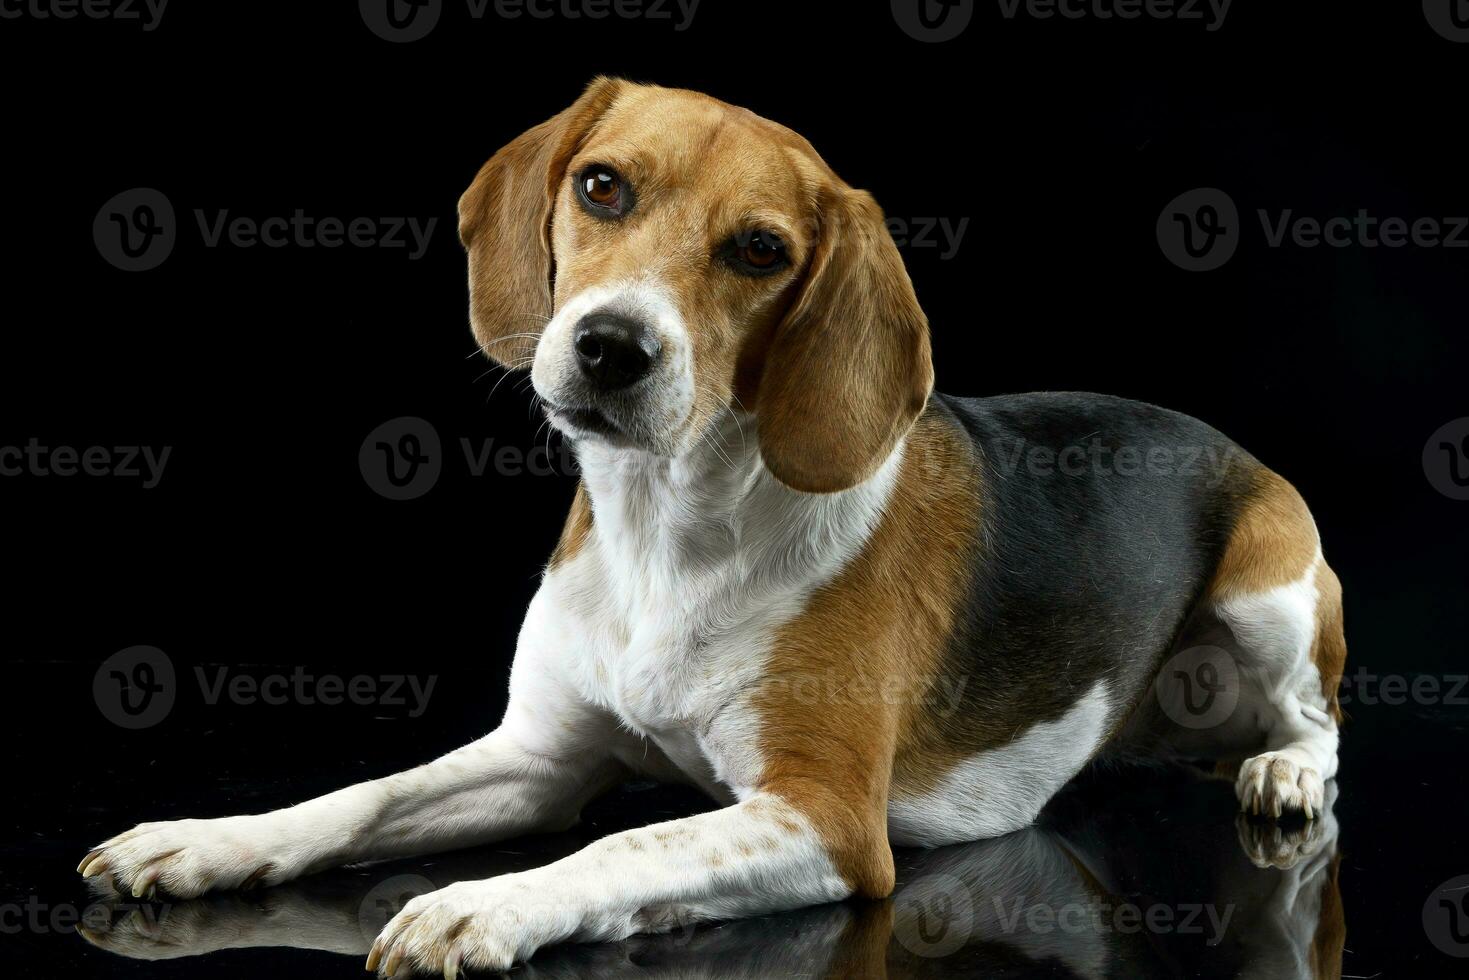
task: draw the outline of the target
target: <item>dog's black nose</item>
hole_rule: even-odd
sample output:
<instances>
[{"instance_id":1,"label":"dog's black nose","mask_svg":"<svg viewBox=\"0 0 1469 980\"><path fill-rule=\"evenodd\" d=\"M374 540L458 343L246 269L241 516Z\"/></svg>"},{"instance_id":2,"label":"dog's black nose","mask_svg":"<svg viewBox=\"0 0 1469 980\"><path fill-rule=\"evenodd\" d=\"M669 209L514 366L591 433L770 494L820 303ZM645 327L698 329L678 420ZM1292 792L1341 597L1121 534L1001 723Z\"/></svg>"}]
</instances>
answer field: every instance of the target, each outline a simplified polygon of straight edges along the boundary
<instances>
[{"instance_id":1,"label":"dog's black nose","mask_svg":"<svg viewBox=\"0 0 1469 980\"><path fill-rule=\"evenodd\" d=\"M660 351L659 343L649 330L638 322L609 313L602 312L587 315L576 326L573 333L573 343L581 369L597 389L611 391L631 386L649 373Z\"/></svg>"}]
</instances>

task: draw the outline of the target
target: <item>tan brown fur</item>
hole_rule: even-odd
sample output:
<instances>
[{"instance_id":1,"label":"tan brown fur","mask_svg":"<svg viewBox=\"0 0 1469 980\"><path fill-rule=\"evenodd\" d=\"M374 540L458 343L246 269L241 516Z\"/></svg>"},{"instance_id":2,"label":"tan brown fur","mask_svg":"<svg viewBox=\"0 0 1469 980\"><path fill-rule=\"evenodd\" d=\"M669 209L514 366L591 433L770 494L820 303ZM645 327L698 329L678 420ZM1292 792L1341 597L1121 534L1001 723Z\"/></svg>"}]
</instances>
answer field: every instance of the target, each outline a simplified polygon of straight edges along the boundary
<instances>
[{"instance_id":1,"label":"tan brown fur","mask_svg":"<svg viewBox=\"0 0 1469 980\"><path fill-rule=\"evenodd\" d=\"M1209 599L1262 592L1300 580L1313 566L1319 547L1319 540L1314 521L1304 501L1292 485L1270 470L1260 467L1254 473L1224 552L1206 593Z\"/></svg>"},{"instance_id":2,"label":"tan brown fur","mask_svg":"<svg viewBox=\"0 0 1469 980\"><path fill-rule=\"evenodd\" d=\"M1329 869L1321 890L1319 918L1308 957L1312 977L1316 980L1339 980L1342 975L1342 964L1346 933L1345 912L1339 885L1339 875L1342 855L1338 853L1332 857Z\"/></svg>"},{"instance_id":3,"label":"tan brown fur","mask_svg":"<svg viewBox=\"0 0 1469 980\"><path fill-rule=\"evenodd\" d=\"M1341 584L1335 574L1323 561L1318 570L1316 581L1319 596L1316 611L1315 623L1316 629L1310 656L1321 676L1323 694L1327 700L1329 713L1339 725L1345 718L1339 704L1338 691L1344 671L1347 653L1344 632L1344 622Z\"/></svg>"},{"instance_id":4,"label":"tan brown fur","mask_svg":"<svg viewBox=\"0 0 1469 980\"><path fill-rule=\"evenodd\" d=\"M534 347L533 338L551 312L552 253L548 236L552 202L564 174L566 162L617 94L621 82L598 77L572 106L511 141L484 164L458 203L459 235L469 255L470 319L476 338L487 355L510 366L522 366L523 354Z\"/></svg>"},{"instance_id":5,"label":"tan brown fur","mask_svg":"<svg viewBox=\"0 0 1469 980\"><path fill-rule=\"evenodd\" d=\"M926 413L908 435L900 474L887 511L862 553L775 638L756 708L761 718L761 754L766 763L762 787L784 798L809 818L834 858L840 872L860 895L887 896L893 885L893 860L887 837L887 802L891 782L924 781L913 769L932 764L924 726L925 709L910 688L891 705L885 699L827 693L872 689L873 682L933 677L963 598L978 511L971 463L966 450L945 423ZM791 696L792 690L820 692L818 701Z\"/></svg>"},{"instance_id":6,"label":"tan brown fur","mask_svg":"<svg viewBox=\"0 0 1469 980\"><path fill-rule=\"evenodd\" d=\"M927 323L878 206L869 195L839 186L823 188L819 205L823 223L818 244L799 295L771 340L758 390L757 411L762 456L768 468L787 485L808 492L828 492L847 488L872 475L922 410L934 382Z\"/></svg>"},{"instance_id":7,"label":"tan brown fur","mask_svg":"<svg viewBox=\"0 0 1469 980\"><path fill-rule=\"evenodd\" d=\"M881 980L889 975L887 966L888 952L896 914L895 903L891 900L881 902L853 903L848 904L852 917L833 946L833 954L823 976L832 980Z\"/></svg>"},{"instance_id":8,"label":"tan brown fur","mask_svg":"<svg viewBox=\"0 0 1469 980\"><path fill-rule=\"evenodd\" d=\"M570 510L559 539L548 564L548 569L553 569L573 559L579 554L590 534L593 526L593 518L590 497L584 485L579 482Z\"/></svg>"}]
</instances>

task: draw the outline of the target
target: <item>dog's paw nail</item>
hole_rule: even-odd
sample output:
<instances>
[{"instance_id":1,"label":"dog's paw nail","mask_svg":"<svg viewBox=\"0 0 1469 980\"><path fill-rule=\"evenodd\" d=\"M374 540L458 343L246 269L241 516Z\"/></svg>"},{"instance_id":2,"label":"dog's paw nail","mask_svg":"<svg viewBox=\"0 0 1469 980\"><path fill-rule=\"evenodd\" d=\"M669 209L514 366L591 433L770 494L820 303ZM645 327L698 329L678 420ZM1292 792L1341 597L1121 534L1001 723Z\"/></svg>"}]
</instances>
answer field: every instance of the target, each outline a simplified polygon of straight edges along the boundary
<instances>
[{"instance_id":1,"label":"dog's paw nail","mask_svg":"<svg viewBox=\"0 0 1469 980\"><path fill-rule=\"evenodd\" d=\"M88 872L87 868L94 860L98 859L103 852L104 848L99 847L90 851L79 863L76 870L85 877L93 876Z\"/></svg>"}]
</instances>

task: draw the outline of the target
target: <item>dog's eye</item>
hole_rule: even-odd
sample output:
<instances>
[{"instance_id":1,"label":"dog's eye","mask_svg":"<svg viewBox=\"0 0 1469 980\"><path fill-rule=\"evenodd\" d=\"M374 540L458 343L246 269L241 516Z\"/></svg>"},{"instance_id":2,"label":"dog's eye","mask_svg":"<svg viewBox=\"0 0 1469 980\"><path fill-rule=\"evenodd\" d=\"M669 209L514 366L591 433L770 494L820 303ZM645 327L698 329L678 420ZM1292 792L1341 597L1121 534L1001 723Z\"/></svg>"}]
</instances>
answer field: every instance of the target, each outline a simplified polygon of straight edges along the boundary
<instances>
[{"instance_id":1,"label":"dog's eye","mask_svg":"<svg viewBox=\"0 0 1469 980\"><path fill-rule=\"evenodd\" d=\"M583 201L594 213L619 215L625 211L625 195L622 180L616 172L604 166L594 165L584 170L578 178L578 190Z\"/></svg>"},{"instance_id":2,"label":"dog's eye","mask_svg":"<svg viewBox=\"0 0 1469 980\"><path fill-rule=\"evenodd\" d=\"M783 241L772 232L761 230L738 236L735 241L732 255L739 267L748 272L765 273L777 270L786 263L786 247Z\"/></svg>"}]
</instances>

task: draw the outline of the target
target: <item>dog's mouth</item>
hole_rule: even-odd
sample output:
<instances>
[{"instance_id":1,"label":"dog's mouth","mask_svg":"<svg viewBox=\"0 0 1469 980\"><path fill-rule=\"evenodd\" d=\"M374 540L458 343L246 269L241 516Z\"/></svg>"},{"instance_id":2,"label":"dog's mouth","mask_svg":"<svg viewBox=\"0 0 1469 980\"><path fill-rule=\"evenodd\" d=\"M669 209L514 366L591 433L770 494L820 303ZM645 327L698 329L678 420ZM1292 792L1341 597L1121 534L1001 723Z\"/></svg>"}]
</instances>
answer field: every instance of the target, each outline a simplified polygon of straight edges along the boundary
<instances>
[{"instance_id":1,"label":"dog's mouth","mask_svg":"<svg viewBox=\"0 0 1469 980\"><path fill-rule=\"evenodd\" d=\"M627 434L601 410L593 407L572 407L560 406L550 402L543 402L545 410L552 424L574 436L586 434L597 435L616 440L624 440L628 438Z\"/></svg>"}]
</instances>

